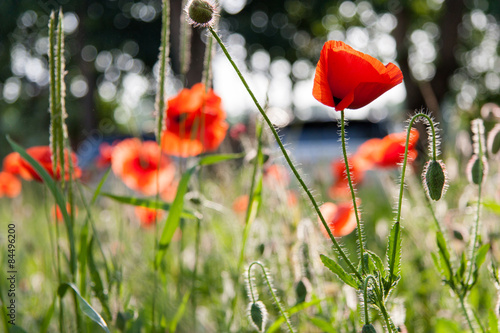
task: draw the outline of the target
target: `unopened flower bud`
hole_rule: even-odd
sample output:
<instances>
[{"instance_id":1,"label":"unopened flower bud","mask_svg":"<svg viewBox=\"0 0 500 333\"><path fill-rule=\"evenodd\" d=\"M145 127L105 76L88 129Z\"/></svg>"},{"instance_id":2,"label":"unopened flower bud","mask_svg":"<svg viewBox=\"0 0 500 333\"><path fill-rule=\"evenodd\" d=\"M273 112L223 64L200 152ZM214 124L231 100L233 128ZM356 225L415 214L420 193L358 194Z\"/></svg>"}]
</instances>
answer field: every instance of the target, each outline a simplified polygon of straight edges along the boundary
<instances>
[{"instance_id":1,"label":"unopened flower bud","mask_svg":"<svg viewBox=\"0 0 500 333\"><path fill-rule=\"evenodd\" d=\"M467 176L470 182L477 185L484 183L485 177L488 172L488 163L485 157L480 160L477 155L473 155L469 161L467 167Z\"/></svg>"},{"instance_id":2,"label":"unopened flower bud","mask_svg":"<svg viewBox=\"0 0 500 333\"><path fill-rule=\"evenodd\" d=\"M376 333L376 331L373 325L371 324L367 324L363 325L362 329L362 333Z\"/></svg>"},{"instance_id":3,"label":"unopened flower bud","mask_svg":"<svg viewBox=\"0 0 500 333\"><path fill-rule=\"evenodd\" d=\"M252 323L256 329L260 332L264 332L267 320L267 311L264 304L260 301L256 301L258 302L251 302L249 312Z\"/></svg>"},{"instance_id":4,"label":"unopened flower bud","mask_svg":"<svg viewBox=\"0 0 500 333\"><path fill-rule=\"evenodd\" d=\"M188 16L189 23L196 27L203 27L203 28L211 26L213 24L216 13L216 5L210 0L191 0L187 5L185 10Z\"/></svg>"},{"instance_id":5,"label":"unopened flower bud","mask_svg":"<svg viewBox=\"0 0 500 333\"><path fill-rule=\"evenodd\" d=\"M496 124L490 132L489 132L487 140L487 147L491 158L500 159L500 124Z\"/></svg>"},{"instance_id":6,"label":"unopened flower bud","mask_svg":"<svg viewBox=\"0 0 500 333\"><path fill-rule=\"evenodd\" d=\"M426 163L424 168L423 175L423 179L424 187L428 196L433 200L438 201L442 196L446 188L446 181L445 168L443 162L435 160L431 160Z\"/></svg>"}]
</instances>

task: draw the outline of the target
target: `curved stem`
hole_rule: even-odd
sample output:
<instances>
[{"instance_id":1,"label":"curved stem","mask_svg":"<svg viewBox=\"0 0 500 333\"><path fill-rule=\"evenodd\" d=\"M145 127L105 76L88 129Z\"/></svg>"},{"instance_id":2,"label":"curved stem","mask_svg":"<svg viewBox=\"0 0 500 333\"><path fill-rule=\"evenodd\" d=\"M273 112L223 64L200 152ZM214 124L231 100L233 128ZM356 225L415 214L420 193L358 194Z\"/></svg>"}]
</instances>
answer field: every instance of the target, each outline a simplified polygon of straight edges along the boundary
<instances>
[{"instance_id":1,"label":"curved stem","mask_svg":"<svg viewBox=\"0 0 500 333\"><path fill-rule=\"evenodd\" d=\"M383 302L381 302L377 305L379 305L379 308L384 318L387 328L389 332L393 332L395 333L399 332L392 321L387 311Z\"/></svg>"},{"instance_id":2,"label":"curved stem","mask_svg":"<svg viewBox=\"0 0 500 333\"><path fill-rule=\"evenodd\" d=\"M370 320L369 321L368 310L368 297L367 293L369 281L371 278L376 286L376 281L374 277L375 276L369 275L365 278L364 285L364 295L363 293L364 299L364 303L365 307L364 308L365 324L369 324Z\"/></svg>"},{"instance_id":3,"label":"curved stem","mask_svg":"<svg viewBox=\"0 0 500 333\"><path fill-rule=\"evenodd\" d=\"M359 281L362 281L362 277L334 237L320 210L318 205L311 192L294 166L277 132L269 118L262 108L236 65L227 50L222 41L212 27L208 28L218 43L242 82L257 108L261 114L276 140L283 155L293 173L306 193L328 234L332 242L335 249L356 276Z\"/></svg>"},{"instance_id":4,"label":"curved stem","mask_svg":"<svg viewBox=\"0 0 500 333\"><path fill-rule=\"evenodd\" d=\"M472 333L476 332L475 331L471 321L469 317L469 315L466 306L464 302L464 297L461 295L459 295L460 304L465 316L467 322Z\"/></svg>"},{"instance_id":5,"label":"curved stem","mask_svg":"<svg viewBox=\"0 0 500 333\"><path fill-rule=\"evenodd\" d=\"M248 270L248 275L250 288L250 292L252 297L252 301L255 302L255 299L253 295L253 292L251 280L251 270L254 265L256 265L260 266L263 271L263 275L270 292L271 293L275 303L284 319L287 325L290 332L294 333L294 331L289 319L288 315L282 306L277 296L266 272L266 270L264 266L259 262L252 262L249 267Z\"/></svg>"},{"instance_id":6,"label":"curved stem","mask_svg":"<svg viewBox=\"0 0 500 333\"><path fill-rule=\"evenodd\" d=\"M437 146L435 134L435 129L432 120L428 115L421 113L416 113L411 119L408 126L405 147L404 158L402 168L400 186L399 196L397 210L396 220L395 224L400 223L401 219L402 202L403 198L404 182L406 172L406 168L408 157L408 149L410 136L412 127L415 121L420 117L426 118L428 122L431 127L433 144L433 158L436 159L436 154ZM394 270L396 256L391 254L389 263L390 273ZM394 244L398 244L399 240L400 228L398 228L395 234ZM389 277L389 281L388 285L392 285L392 273Z\"/></svg>"},{"instance_id":7,"label":"curved stem","mask_svg":"<svg viewBox=\"0 0 500 333\"><path fill-rule=\"evenodd\" d=\"M363 235L357 206L356 197L354 189L352 182L348 160L346 145L345 130L345 118L344 109L341 112L341 130L342 148L345 165L347 177L352 199L354 212L355 214L357 226L357 233L359 246L361 267L362 272L365 271L363 258L364 252Z\"/></svg>"}]
</instances>

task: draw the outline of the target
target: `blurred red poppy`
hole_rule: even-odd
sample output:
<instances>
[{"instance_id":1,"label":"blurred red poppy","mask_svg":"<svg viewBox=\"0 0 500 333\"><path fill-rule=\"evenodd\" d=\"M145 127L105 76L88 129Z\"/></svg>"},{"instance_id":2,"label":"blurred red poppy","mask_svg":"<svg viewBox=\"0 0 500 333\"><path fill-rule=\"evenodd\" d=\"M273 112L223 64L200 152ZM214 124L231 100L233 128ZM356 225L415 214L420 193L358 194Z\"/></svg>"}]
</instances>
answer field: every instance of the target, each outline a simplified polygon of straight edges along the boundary
<instances>
[{"instance_id":1,"label":"blurred red poppy","mask_svg":"<svg viewBox=\"0 0 500 333\"><path fill-rule=\"evenodd\" d=\"M405 149L407 132L403 132L399 133L393 133L388 135L379 141L377 145L371 145L372 150L371 159L375 166L381 168L393 168L398 166L403 162ZM411 128L410 137L408 145L408 161L412 162L416 158L418 154L415 148L419 137L419 133L418 130Z\"/></svg>"},{"instance_id":2,"label":"blurred red poppy","mask_svg":"<svg viewBox=\"0 0 500 333\"><path fill-rule=\"evenodd\" d=\"M130 138L122 141L115 146L112 153L111 160L112 170L129 188L147 195L153 195L157 193L157 188L161 194L173 181L175 174L175 166L168 157L163 154L156 143L152 141L141 142L138 138Z\"/></svg>"},{"instance_id":3,"label":"blurred red poppy","mask_svg":"<svg viewBox=\"0 0 500 333\"><path fill-rule=\"evenodd\" d=\"M23 159L18 153L14 152L6 156L4 160L4 171L23 177L25 180L29 180L33 179L37 181L42 182L41 178L28 162ZM59 163L54 177L54 171L52 165L52 158L51 151L49 146L35 146L26 149L26 152L42 166L54 180L61 180L61 168ZM71 151L71 157L73 169L73 179L81 178L81 169L77 166L78 162L76 154ZM65 179L69 180L68 150L65 150L65 161L64 165L65 173Z\"/></svg>"},{"instance_id":4,"label":"blurred red poppy","mask_svg":"<svg viewBox=\"0 0 500 333\"><path fill-rule=\"evenodd\" d=\"M148 227L153 226L155 222L163 217L165 211L146 207L136 206L134 211L140 222L142 227Z\"/></svg>"},{"instance_id":5,"label":"blurred red poppy","mask_svg":"<svg viewBox=\"0 0 500 333\"><path fill-rule=\"evenodd\" d=\"M51 209L51 213L52 219L56 219L57 222L62 222L64 219L63 215L58 205L53 205ZM68 203L66 203L66 209L67 213L71 215L71 205ZM78 210L76 206L75 209L75 213L74 211L75 217L78 215Z\"/></svg>"},{"instance_id":6,"label":"blurred red poppy","mask_svg":"<svg viewBox=\"0 0 500 333\"><path fill-rule=\"evenodd\" d=\"M104 142L99 145L99 155L96 160L96 166L99 168L107 168L111 163L111 157L114 146L106 142Z\"/></svg>"},{"instance_id":7,"label":"blurred red poppy","mask_svg":"<svg viewBox=\"0 0 500 333\"><path fill-rule=\"evenodd\" d=\"M178 95L168 101L168 106L166 114L166 127L162 135L162 148L166 154L183 157L194 156L207 151L211 151L217 149L225 137L229 125L225 121L226 115L221 106L221 98L210 89L206 92L204 84L199 83L194 85L191 89L182 89Z\"/></svg>"},{"instance_id":8,"label":"blurred red poppy","mask_svg":"<svg viewBox=\"0 0 500 333\"><path fill-rule=\"evenodd\" d=\"M285 187L289 184L290 180L289 174L287 170L284 166L277 164L273 164L265 168L264 173L264 179L269 185L273 186L277 185L281 187Z\"/></svg>"},{"instance_id":9,"label":"blurred red poppy","mask_svg":"<svg viewBox=\"0 0 500 333\"><path fill-rule=\"evenodd\" d=\"M12 174L8 172L2 171L4 172L0 172L0 197L5 196L12 198L17 196L20 194L22 187L21 182L17 177Z\"/></svg>"},{"instance_id":10,"label":"blurred red poppy","mask_svg":"<svg viewBox=\"0 0 500 333\"><path fill-rule=\"evenodd\" d=\"M351 194L346 173L345 163L343 159L342 160L338 160L332 163L331 167L334 178L334 182L329 191L329 196L332 198L346 197L350 197ZM357 184L363 181L365 172L369 167L370 164L366 163L366 161L354 155L349 161L350 173L353 184Z\"/></svg>"},{"instance_id":11,"label":"blurred red poppy","mask_svg":"<svg viewBox=\"0 0 500 333\"><path fill-rule=\"evenodd\" d=\"M314 81L313 95L318 101L339 111L346 109L358 109L368 104L390 89L402 82L403 78L401 70L395 65L391 63L385 66L378 60L368 55L353 49L348 45L340 41L329 41L324 44L316 70Z\"/></svg>"},{"instance_id":12,"label":"blurred red poppy","mask_svg":"<svg viewBox=\"0 0 500 333\"><path fill-rule=\"evenodd\" d=\"M356 229L357 226L352 202L345 202L338 204L339 205L330 202L326 202L319 208L332 233L336 237L341 237L349 234ZM320 223L322 231L327 238L328 234L318 216L318 223Z\"/></svg>"}]
</instances>

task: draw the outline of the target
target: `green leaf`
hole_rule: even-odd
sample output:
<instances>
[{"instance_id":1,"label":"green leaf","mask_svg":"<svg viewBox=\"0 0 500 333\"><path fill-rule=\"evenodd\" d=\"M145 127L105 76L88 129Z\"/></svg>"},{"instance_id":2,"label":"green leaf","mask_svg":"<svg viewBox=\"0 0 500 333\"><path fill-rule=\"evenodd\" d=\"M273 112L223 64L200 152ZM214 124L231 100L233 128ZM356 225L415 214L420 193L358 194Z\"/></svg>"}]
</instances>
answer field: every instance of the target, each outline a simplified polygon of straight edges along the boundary
<instances>
[{"instance_id":1,"label":"green leaf","mask_svg":"<svg viewBox=\"0 0 500 333\"><path fill-rule=\"evenodd\" d=\"M107 197L121 203L150 208L155 209L161 209L166 211L170 211L172 205L168 203L161 201L157 201L153 199L141 198L132 197L124 196L118 196L110 193L102 192L100 195ZM196 213L183 209L181 215L182 218L192 219L201 218L200 214L197 211Z\"/></svg>"},{"instance_id":2,"label":"green leaf","mask_svg":"<svg viewBox=\"0 0 500 333\"><path fill-rule=\"evenodd\" d=\"M473 279L469 286L469 289L473 287L476 284L479 273L479 270L486 258L490 245L488 242L487 244L483 244L477 251L475 258L475 267L473 273Z\"/></svg>"},{"instance_id":3,"label":"green leaf","mask_svg":"<svg viewBox=\"0 0 500 333\"><path fill-rule=\"evenodd\" d=\"M110 333L110 332L106 323L99 313L97 313L87 301L83 298L82 298L78 289L73 283L63 283L59 285L58 291L59 297L63 298L68 288L72 289L78 298L80 310L94 322L103 328L104 332Z\"/></svg>"},{"instance_id":4,"label":"green leaf","mask_svg":"<svg viewBox=\"0 0 500 333\"><path fill-rule=\"evenodd\" d=\"M87 258L88 258L87 262L91 279L93 283L93 289L95 294L99 300L107 316L110 318L112 317L110 309L108 305L108 298L104 291L104 287L97 267L95 262L92 249L93 247L94 237L92 237L88 244L87 251Z\"/></svg>"},{"instance_id":5,"label":"green leaf","mask_svg":"<svg viewBox=\"0 0 500 333\"><path fill-rule=\"evenodd\" d=\"M489 328L488 329L488 333L500 333L498 325L498 319L494 311L493 310L489 310L488 315L488 324Z\"/></svg>"},{"instance_id":6,"label":"green leaf","mask_svg":"<svg viewBox=\"0 0 500 333\"><path fill-rule=\"evenodd\" d=\"M245 156L245 154L243 153L236 153L234 154L220 154L210 155L202 157L198 163L198 165L203 166L215 164L222 162L241 158Z\"/></svg>"},{"instance_id":7,"label":"green leaf","mask_svg":"<svg viewBox=\"0 0 500 333\"><path fill-rule=\"evenodd\" d=\"M176 313L169 326L169 332L175 333L176 329L178 323L182 317L186 309L186 306L190 296L190 292L188 291L189 292L185 293L182 301L178 308Z\"/></svg>"},{"instance_id":8,"label":"green leaf","mask_svg":"<svg viewBox=\"0 0 500 333\"><path fill-rule=\"evenodd\" d=\"M452 266L450 260L450 254L448 250L446 242L442 233L439 230L436 234L436 238L438 249L438 254L440 255L441 261L442 272L446 280L453 286L454 284L454 276Z\"/></svg>"},{"instance_id":9,"label":"green leaf","mask_svg":"<svg viewBox=\"0 0 500 333\"><path fill-rule=\"evenodd\" d=\"M108 168L102 177L99 183L94 192L91 202L91 204L94 204L101 191L102 187L110 174L111 168Z\"/></svg>"},{"instance_id":10,"label":"green leaf","mask_svg":"<svg viewBox=\"0 0 500 333\"><path fill-rule=\"evenodd\" d=\"M322 261L324 265L339 277L343 282L356 289L358 289L358 285L356 281L353 277L353 276L349 274L338 264L333 260L324 255L320 255Z\"/></svg>"},{"instance_id":11,"label":"green leaf","mask_svg":"<svg viewBox=\"0 0 500 333\"><path fill-rule=\"evenodd\" d=\"M456 277L457 281L462 282L463 282L464 276L467 266L467 261L466 257L465 252L466 251L462 252L459 269L457 270Z\"/></svg>"},{"instance_id":12,"label":"green leaf","mask_svg":"<svg viewBox=\"0 0 500 333\"><path fill-rule=\"evenodd\" d=\"M196 170L197 166L194 166L189 169L183 174L178 186L176 196L170 208L159 242L158 250L156 254L154 263L155 267L159 267L162 260L165 255L172 238L176 230L179 225L182 214L184 202L184 196L187 191L189 181L191 176Z\"/></svg>"},{"instance_id":13,"label":"green leaf","mask_svg":"<svg viewBox=\"0 0 500 333\"><path fill-rule=\"evenodd\" d=\"M387 252L387 259L389 264L387 282L383 284L386 294L390 291L392 287L396 285L400 277L401 255L401 238L399 235L397 241L395 236L400 234L401 226L399 222L395 222L392 228L388 239Z\"/></svg>"},{"instance_id":14,"label":"green leaf","mask_svg":"<svg viewBox=\"0 0 500 333\"><path fill-rule=\"evenodd\" d=\"M44 317L43 320L42 325L41 323L40 333L46 333L50 324L55 308L55 304L56 302L57 296L55 295L52 303Z\"/></svg>"},{"instance_id":15,"label":"green leaf","mask_svg":"<svg viewBox=\"0 0 500 333\"><path fill-rule=\"evenodd\" d=\"M483 206L483 207L492 212L498 215L500 215L500 205L496 200L490 199L485 199L481 202Z\"/></svg>"},{"instance_id":16,"label":"green leaf","mask_svg":"<svg viewBox=\"0 0 500 333\"><path fill-rule=\"evenodd\" d=\"M66 209L66 202L61 192L52 178L44 168L34 159L20 146L15 143L8 135L6 138L14 151L20 154L23 159L30 164L33 169L37 172L54 197L57 205L62 213L68 237L70 249L70 268L72 273L76 272L77 263L73 227L70 217Z\"/></svg>"},{"instance_id":17,"label":"green leaf","mask_svg":"<svg viewBox=\"0 0 500 333\"><path fill-rule=\"evenodd\" d=\"M336 333L337 333L337 331L330 322L327 321L323 319L316 317L313 317L309 318L309 321L321 330L321 332Z\"/></svg>"},{"instance_id":18,"label":"green leaf","mask_svg":"<svg viewBox=\"0 0 500 333\"><path fill-rule=\"evenodd\" d=\"M381 258L375 253L369 250L366 250L365 248L365 253L369 254L370 260L373 264L375 269L378 271L380 276L382 276L385 270L383 262Z\"/></svg>"},{"instance_id":19,"label":"green leaf","mask_svg":"<svg viewBox=\"0 0 500 333\"><path fill-rule=\"evenodd\" d=\"M290 316L303 310L310 307L318 304L324 301L326 299L315 299L305 303L301 303L293 307L288 310L287 311ZM268 333L272 333L278 330L285 321L285 318L282 316L276 320L268 329L266 332Z\"/></svg>"}]
</instances>

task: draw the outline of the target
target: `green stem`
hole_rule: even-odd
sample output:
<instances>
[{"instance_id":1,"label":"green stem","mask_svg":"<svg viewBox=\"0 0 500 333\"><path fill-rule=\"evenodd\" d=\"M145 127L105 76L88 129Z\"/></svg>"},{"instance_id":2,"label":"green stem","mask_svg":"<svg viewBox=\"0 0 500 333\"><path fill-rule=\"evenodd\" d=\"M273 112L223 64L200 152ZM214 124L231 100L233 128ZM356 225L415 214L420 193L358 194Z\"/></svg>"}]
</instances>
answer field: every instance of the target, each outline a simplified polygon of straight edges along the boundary
<instances>
[{"instance_id":1,"label":"green stem","mask_svg":"<svg viewBox=\"0 0 500 333\"><path fill-rule=\"evenodd\" d=\"M336 251L346 263L351 271L353 272L359 281L362 281L362 276L356 269L333 235L324 218L315 199L295 167L294 166L277 132L269 118L264 111L257 100L237 66L228 52L222 41L212 27L207 27L218 43L242 82L257 108L261 114L276 140L282 153L293 173L313 205L315 210L318 215L332 242Z\"/></svg>"},{"instance_id":2,"label":"green stem","mask_svg":"<svg viewBox=\"0 0 500 333\"><path fill-rule=\"evenodd\" d=\"M403 199L404 183L406 171L406 167L408 158L408 149L410 136L412 127L415 121L420 117L426 118L428 122L431 127L433 144L433 158L436 159L436 155L437 145L436 140L435 129L432 120L428 115L421 113L416 113L411 119L408 126L405 147L404 158L402 168L400 186L399 197L397 209L396 223L399 224L401 220L402 201ZM390 254L389 272L393 272L394 270L396 255L394 254ZM395 233L394 244L397 245L399 241L400 233L401 228L398 228ZM390 274L388 284L390 287L392 284L392 274ZM393 246L394 250L396 250L397 246Z\"/></svg>"},{"instance_id":3,"label":"green stem","mask_svg":"<svg viewBox=\"0 0 500 333\"><path fill-rule=\"evenodd\" d=\"M458 295L460 302L461 307L463 311L467 322L472 333L476 332L475 331L475 330L470 319L467 309L465 304L463 295Z\"/></svg>"},{"instance_id":4,"label":"green stem","mask_svg":"<svg viewBox=\"0 0 500 333\"><path fill-rule=\"evenodd\" d=\"M357 226L357 233L359 246L361 267L362 272L365 271L363 258L364 254L364 248L362 228L361 225L357 206L356 197L351 177L350 172L347 154L345 132L345 118L344 109L341 112L341 130L342 148L345 165L347 177L352 199L354 212L355 214Z\"/></svg>"},{"instance_id":5,"label":"green stem","mask_svg":"<svg viewBox=\"0 0 500 333\"><path fill-rule=\"evenodd\" d=\"M169 15L170 9L168 0L162 0L162 19L161 42L159 58L159 62L160 64L157 91L155 103L155 109L157 113L156 136L158 144L161 144L162 133L164 126L165 93L165 85L166 67L169 55Z\"/></svg>"},{"instance_id":6,"label":"green stem","mask_svg":"<svg viewBox=\"0 0 500 333\"><path fill-rule=\"evenodd\" d=\"M256 265L260 266L264 274L263 275L267 285L276 305L278 308L286 323L290 332L294 333L294 331L287 313L282 306L277 296L266 272L266 270L264 266L259 262L252 262L249 267L248 270L248 276L250 288L250 293L252 297L252 301L254 302L256 301L253 292L251 278L251 270L254 265Z\"/></svg>"},{"instance_id":7,"label":"green stem","mask_svg":"<svg viewBox=\"0 0 500 333\"><path fill-rule=\"evenodd\" d=\"M369 324L370 320L369 321L368 308L368 292L367 294L368 288L369 280L372 279L376 289L376 280L373 275L369 275L365 278L364 285L364 294L363 292L364 300L364 308L365 324Z\"/></svg>"},{"instance_id":8,"label":"green stem","mask_svg":"<svg viewBox=\"0 0 500 333\"><path fill-rule=\"evenodd\" d=\"M193 272L192 279L191 297L193 310L193 317L194 319L193 326L194 324L193 331L196 332L197 321L196 318L196 309L197 305L196 300L196 285L197 273L199 257L200 237L201 221L198 217L197 222L196 228L195 249L195 259Z\"/></svg>"},{"instance_id":9,"label":"green stem","mask_svg":"<svg viewBox=\"0 0 500 333\"><path fill-rule=\"evenodd\" d=\"M392 321L387 311L383 302L379 302L378 306L384 318L387 328L389 332L397 333L399 332Z\"/></svg>"}]
</instances>

